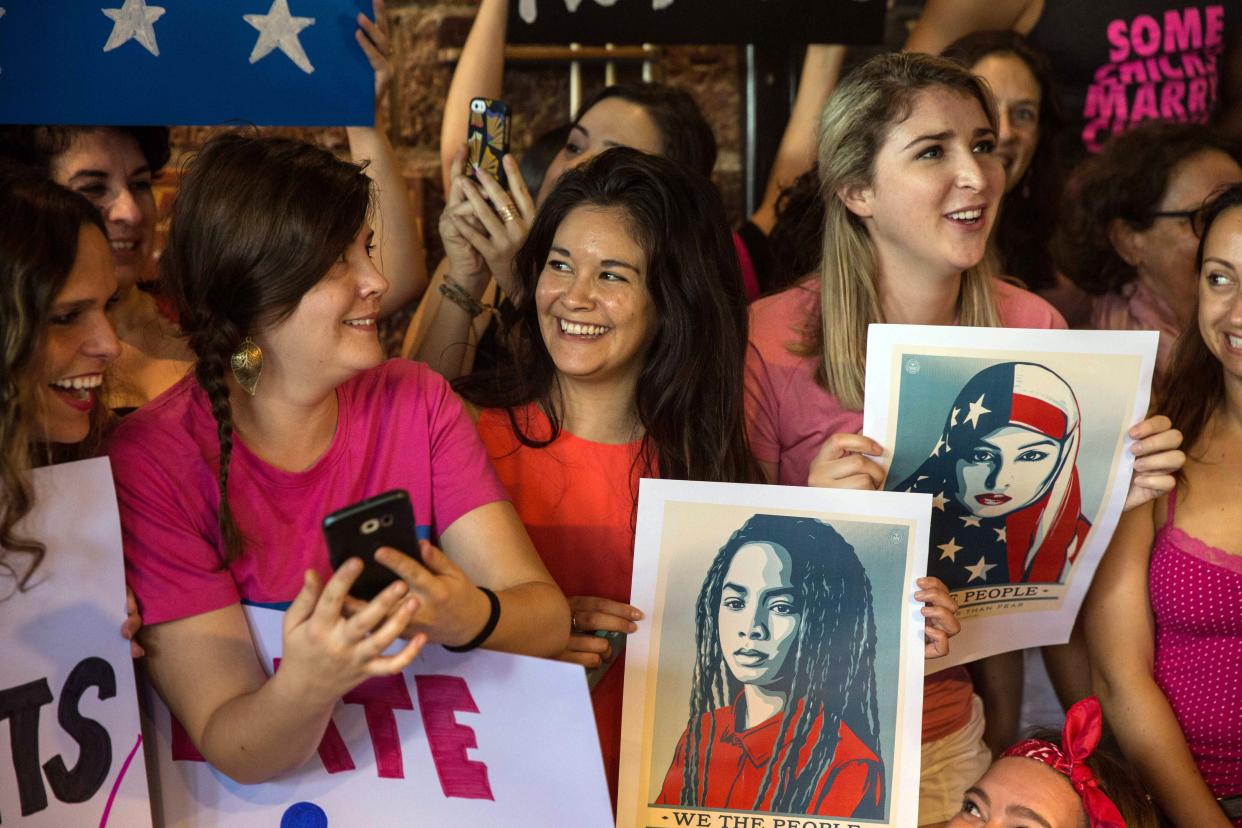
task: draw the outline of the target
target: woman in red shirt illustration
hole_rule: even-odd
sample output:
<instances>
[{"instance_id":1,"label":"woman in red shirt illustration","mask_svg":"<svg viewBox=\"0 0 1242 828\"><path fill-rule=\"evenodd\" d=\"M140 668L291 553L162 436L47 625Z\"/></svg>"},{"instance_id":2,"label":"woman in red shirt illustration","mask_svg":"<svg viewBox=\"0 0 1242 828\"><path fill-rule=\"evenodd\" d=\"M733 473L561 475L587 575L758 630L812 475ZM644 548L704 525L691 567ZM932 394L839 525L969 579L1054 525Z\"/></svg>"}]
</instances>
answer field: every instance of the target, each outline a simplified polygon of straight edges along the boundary
<instances>
[{"instance_id":1,"label":"woman in red shirt illustration","mask_svg":"<svg viewBox=\"0 0 1242 828\"><path fill-rule=\"evenodd\" d=\"M845 817L882 817L885 808L884 765L880 753L875 671L876 634L870 581L852 546L829 524L810 518L754 515L721 548L707 574L696 603L696 660L691 691L689 720L666 775L657 804Z\"/></svg>"}]
</instances>

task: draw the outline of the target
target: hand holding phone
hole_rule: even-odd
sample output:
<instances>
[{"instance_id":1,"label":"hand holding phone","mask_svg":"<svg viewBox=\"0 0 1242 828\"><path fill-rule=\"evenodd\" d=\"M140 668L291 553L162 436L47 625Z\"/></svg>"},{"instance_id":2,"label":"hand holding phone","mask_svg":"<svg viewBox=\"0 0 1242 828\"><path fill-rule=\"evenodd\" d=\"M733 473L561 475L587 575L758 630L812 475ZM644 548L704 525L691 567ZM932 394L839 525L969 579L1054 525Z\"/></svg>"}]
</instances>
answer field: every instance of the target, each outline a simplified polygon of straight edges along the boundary
<instances>
[{"instance_id":1,"label":"hand holding phone","mask_svg":"<svg viewBox=\"0 0 1242 828\"><path fill-rule=\"evenodd\" d=\"M363 571L350 589L350 596L369 601L391 583L399 579L396 573L375 561L375 551L381 547L392 547L417 560L420 554L414 518L408 494L403 490L391 490L334 512L324 518L323 527L328 547L330 564L335 571L352 556L363 560Z\"/></svg>"}]
</instances>

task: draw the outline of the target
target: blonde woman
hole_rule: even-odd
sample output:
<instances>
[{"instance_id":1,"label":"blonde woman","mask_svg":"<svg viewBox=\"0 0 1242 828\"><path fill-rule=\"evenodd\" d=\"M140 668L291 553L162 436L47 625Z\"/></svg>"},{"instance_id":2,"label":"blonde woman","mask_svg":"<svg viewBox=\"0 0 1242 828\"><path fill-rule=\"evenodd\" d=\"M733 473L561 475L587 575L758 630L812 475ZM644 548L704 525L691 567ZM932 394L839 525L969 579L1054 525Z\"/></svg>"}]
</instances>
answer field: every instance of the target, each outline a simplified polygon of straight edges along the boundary
<instances>
[{"instance_id":1,"label":"blonde woman","mask_svg":"<svg viewBox=\"0 0 1242 828\"><path fill-rule=\"evenodd\" d=\"M826 217L821 272L796 286L752 305L746 383L751 446L770 480L786 484L865 489L879 488L885 472L870 456L882 453L878 443L858 433L862 420L867 325L877 322L1063 329L1065 321L1045 300L994 278L984 257L1004 188L1004 169L994 153L997 132L992 100L983 82L959 65L925 55L889 53L863 64L842 83L821 115L818 160ZM933 675L925 685L923 780L920 795L920 825L940 825L958 810L964 789L987 769L991 756L982 740L983 714L965 668L957 667ZM1180 436L1159 416L1131 429L1139 459L1128 505L1149 501L1171 487Z\"/></svg>"}]
</instances>

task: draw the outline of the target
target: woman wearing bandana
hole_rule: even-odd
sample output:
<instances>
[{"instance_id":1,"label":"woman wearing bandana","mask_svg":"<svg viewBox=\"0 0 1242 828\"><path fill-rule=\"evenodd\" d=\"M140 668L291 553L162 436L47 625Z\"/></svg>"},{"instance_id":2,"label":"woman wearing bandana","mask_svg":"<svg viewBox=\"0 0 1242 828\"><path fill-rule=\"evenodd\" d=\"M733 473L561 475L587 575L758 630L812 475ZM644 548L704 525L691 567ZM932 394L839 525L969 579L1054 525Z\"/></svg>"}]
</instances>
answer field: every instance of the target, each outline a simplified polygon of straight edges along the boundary
<instances>
[{"instance_id":1,"label":"woman wearing bandana","mask_svg":"<svg viewBox=\"0 0 1242 828\"><path fill-rule=\"evenodd\" d=\"M932 547L940 551L929 564L929 574L940 578L952 589L975 583L1060 582L1089 532L1090 523L1081 513L1081 493L1076 465L1081 431L1079 409L1074 393L1060 376L1039 364L1008 361L988 367L972 377L955 399L929 458L896 489L933 494Z\"/></svg>"}]
</instances>

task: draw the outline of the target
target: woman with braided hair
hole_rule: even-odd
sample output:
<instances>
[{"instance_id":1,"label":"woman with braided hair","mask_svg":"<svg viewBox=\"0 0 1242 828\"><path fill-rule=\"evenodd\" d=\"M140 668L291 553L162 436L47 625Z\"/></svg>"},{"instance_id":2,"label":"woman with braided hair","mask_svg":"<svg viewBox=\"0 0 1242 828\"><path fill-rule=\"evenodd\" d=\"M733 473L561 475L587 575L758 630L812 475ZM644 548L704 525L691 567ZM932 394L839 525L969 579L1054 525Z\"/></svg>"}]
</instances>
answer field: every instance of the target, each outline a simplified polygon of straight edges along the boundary
<instances>
[{"instance_id":1,"label":"woman with braided hair","mask_svg":"<svg viewBox=\"0 0 1242 828\"><path fill-rule=\"evenodd\" d=\"M757 514L748 520L722 547L708 571L696 603L696 656L687 728L680 739L657 802L661 804L844 817L883 817L885 800L883 760L880 755L875 670L876 635L870 579L853 549L832 526L814 519Z\"/></svg>"},{"instance_id":2,"label":"woman with braided hair","mask_svg":"<svg viewBox=\"0 0 1242 828\"><path fill-rule=\"evenodd\" d=\"M402 360L384 362L375 322L388 284L371 259L372 188L362 168L303 141L229 133L204 145L183 177L161 266L197 361L194 372L121 423L111 439L129 580L142 606L149 677L204 758L242 784L264 781L299 766L314 753L337 700L365 679L402 671L427 640L466 650L479 645L543 656L562 651L569 607L539 560L492 471L476 432L446 383L424 366ZM401 577L367 604L345 595L363 567L353 558L332 572L320 524L326 514L390 489L408 490L421 542L419 549L379 549L375 558ZM259 662L242 608L243 602L285 607L282 660L270 679ZM394 655L382 654L400 636L410 641Z\"/></svg>"}]
</instances>

